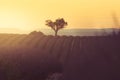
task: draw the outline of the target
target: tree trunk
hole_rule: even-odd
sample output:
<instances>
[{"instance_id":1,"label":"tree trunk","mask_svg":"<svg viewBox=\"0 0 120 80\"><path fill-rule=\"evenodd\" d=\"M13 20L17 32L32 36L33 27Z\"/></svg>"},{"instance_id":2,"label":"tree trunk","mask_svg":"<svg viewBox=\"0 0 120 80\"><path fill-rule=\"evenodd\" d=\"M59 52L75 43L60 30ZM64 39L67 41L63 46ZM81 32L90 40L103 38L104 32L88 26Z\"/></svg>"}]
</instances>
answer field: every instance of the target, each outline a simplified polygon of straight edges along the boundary
<instances>
[{"instance_id":1,"label":"tree trunk","mask_svg":"<svg viewBox=\"0 0 120 80\"><path fill-rule=\"evenodd\" d=\"M57 36L58 30L55 31L55 36Z\"/></svg>"}]
</instances>

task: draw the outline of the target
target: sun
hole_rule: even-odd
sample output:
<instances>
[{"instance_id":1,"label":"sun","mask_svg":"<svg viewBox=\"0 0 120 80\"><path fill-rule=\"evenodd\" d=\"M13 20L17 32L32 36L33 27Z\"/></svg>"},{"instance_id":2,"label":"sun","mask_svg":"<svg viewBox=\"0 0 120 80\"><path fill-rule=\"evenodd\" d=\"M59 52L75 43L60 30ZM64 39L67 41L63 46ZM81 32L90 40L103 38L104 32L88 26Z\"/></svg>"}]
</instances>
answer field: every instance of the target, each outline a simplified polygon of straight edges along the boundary
<instances>
[{"instance_id":1,"label":"sun","mask_svg":"<svg viewBox=\"0 0 120 80\"><path fill-rule=\"evenodd\" d=\"M22 33L22 30L27 30L28 26L27 28L29 22L25 15L19 12L15 11L0 11L0 29L10 29L10 30L13 29L13 30L11 31L16 32L17 32L19 31L13 31L14 30L19 30L20 31L20 29ZM7 31L3 33L6 33L11 32L8 30L5 30ZM2 30L0 30L0 31L1 31ZM21 32L19 32L19 33L20 33Z\"/></svg>"}]
</instances>

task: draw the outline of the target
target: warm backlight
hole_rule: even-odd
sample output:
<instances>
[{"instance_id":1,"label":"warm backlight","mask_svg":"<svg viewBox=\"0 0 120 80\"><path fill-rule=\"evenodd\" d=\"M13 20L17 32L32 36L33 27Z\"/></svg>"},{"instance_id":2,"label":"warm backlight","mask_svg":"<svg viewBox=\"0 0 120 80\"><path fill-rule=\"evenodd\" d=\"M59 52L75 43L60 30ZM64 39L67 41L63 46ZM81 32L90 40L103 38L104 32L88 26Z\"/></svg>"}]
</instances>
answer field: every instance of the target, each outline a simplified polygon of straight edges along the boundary
<instances>
[{"instance_id":1,"label":"warm backlight","mask_svg":"<svg viewBox=\"0 0 120 80\"><path fill-rule=\"evenodd\" d=\"M45 20L50 19L54 20L60 17L60 18L64 18L68 23L67 29L68 28L108 28L113 27L114 23L114 22L112 18L112 13L115 12L117 16L118 21L119 20L120 10L120 1L118 0L0 0L0 32L13 32L26 33L33 30L38 30L47 28L45 25ZM6 28L6 31L3 31L3 29L5 30Z\"/></svg>"}]
</instances>

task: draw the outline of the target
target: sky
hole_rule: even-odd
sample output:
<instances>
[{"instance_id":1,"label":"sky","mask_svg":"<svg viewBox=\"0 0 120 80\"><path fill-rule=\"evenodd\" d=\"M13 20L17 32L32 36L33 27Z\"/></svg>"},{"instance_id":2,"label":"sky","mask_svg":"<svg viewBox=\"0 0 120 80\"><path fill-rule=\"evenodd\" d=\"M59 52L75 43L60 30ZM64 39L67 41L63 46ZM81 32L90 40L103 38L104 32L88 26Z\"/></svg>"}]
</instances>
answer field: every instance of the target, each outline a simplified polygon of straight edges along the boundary
<instances>
[{"instance_id":1,"label":"sky","mask_svg":"<svg viewBox=\"0 0 120 80\"><path fill-rule=\"evenodd\" d=\"M115 13L117 17L118 21L120 18L120 0L0 0L0 32L16 32L25 33L34 30L46 29L48 28L45 24L45 20L51 19L53 21L58 18L63 18L68 22L68 26L66 26L66 29L77 28L85 28L90 29L95 28L99 29L104 28L110 28L114 26L113 18L112 17L112 13Z\"/></svg>"}]
</instances>

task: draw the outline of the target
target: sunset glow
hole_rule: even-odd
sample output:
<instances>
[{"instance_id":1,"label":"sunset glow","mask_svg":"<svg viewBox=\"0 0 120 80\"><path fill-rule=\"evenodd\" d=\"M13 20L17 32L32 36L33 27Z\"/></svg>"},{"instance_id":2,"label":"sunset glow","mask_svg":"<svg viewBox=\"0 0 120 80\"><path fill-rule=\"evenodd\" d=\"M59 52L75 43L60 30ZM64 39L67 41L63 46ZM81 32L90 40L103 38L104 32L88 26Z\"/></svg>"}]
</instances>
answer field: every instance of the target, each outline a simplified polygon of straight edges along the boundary
<instances>
[{"instance_id":1,"label":"sunset glow","mask_svg":"<svg viewBox=\"0 0 120 80\"><path fill-rule=\"evenodd\" d=\"M112 17L112 12L115 12L118 18L119 21L120 17L120 1L118 0L58 0L60 1L56 0L0 0L0 32L9 32L10 29L14 29L13 30L13 32L25 33L29 32L33 30L38 30L47 28L45 25L45 20L49 19L54 20L57 18L64 18L68 23L67 29L68 28L110 28L114 26L113 20ZM6 29L6 31L1 30L3 29ZM19 30L18 31L14 30L15 29Z\"/></svg>"}]
</instances>

